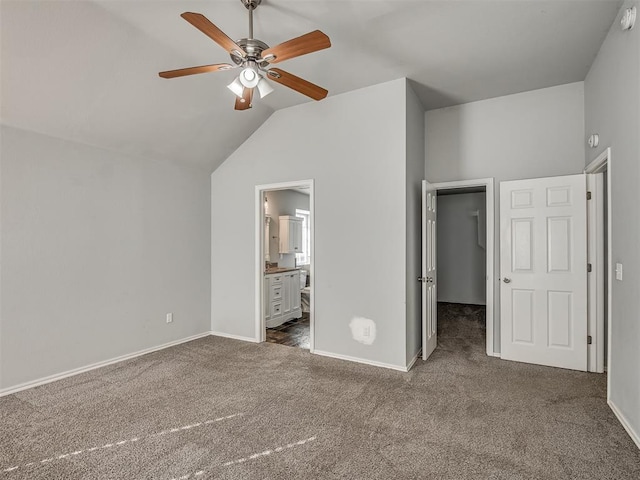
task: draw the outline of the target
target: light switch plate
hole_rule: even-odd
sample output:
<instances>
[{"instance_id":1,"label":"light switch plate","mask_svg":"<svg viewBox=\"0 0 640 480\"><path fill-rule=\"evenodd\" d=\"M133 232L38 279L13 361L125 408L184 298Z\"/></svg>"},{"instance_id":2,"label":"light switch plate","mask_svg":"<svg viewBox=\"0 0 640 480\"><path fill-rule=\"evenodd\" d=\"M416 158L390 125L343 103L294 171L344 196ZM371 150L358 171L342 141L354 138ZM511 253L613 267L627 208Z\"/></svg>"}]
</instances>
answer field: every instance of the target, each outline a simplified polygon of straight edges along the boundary
<instances>
[{"instance_id":1,"label":"light switch plate","mask_svg":"<svg viewBox=\"0 0 640 480\"><path fill-rule=\"evenodd\" d=\"M623 279L623 265L620 263L616 263L615 273L616 279L617 280L622 281Z\"/></svg>"}]
</instances>

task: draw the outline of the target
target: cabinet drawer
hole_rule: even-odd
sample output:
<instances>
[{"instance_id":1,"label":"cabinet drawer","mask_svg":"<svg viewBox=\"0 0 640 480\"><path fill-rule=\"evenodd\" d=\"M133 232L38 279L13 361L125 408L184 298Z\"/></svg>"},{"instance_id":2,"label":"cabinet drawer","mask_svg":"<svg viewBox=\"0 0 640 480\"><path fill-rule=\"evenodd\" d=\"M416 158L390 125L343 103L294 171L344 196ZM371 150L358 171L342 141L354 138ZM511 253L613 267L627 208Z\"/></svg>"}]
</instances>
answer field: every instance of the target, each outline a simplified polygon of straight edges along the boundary
<instances>
[{"instance_id":1,"label":"cabinet drawer","mask_svg":"<svg viewBox=\"0 0 640 480\"><path fill-rule=\"evenodd\" d=\"M281 274L277 274L279 275L275 275L271 276L271 283L274 284L282 284L283 280L283 275Z\"/></svg>"},{"instance_id":2,"label":"cabinet drawer","mask_svg":"<svg viewBox=\"0 0 640 480\"><path fill-rule=\"evenodd\" d=\"M273 302L271 306L271 317L276 317L281 315L282 311L282 306L280 302Z\"/></svg>"},{"instance_id":3,"label":"cabinet drawer","mask_svg":"<svg viewBox=\"0 0 640 480\"><path fill-rule=\"evenodd\" d=\"M281 285L272 285L271 290L271 299L274 300L278 300L282 299L283 287L283 285L279 284Z\"/></svg>"}]
</instances>

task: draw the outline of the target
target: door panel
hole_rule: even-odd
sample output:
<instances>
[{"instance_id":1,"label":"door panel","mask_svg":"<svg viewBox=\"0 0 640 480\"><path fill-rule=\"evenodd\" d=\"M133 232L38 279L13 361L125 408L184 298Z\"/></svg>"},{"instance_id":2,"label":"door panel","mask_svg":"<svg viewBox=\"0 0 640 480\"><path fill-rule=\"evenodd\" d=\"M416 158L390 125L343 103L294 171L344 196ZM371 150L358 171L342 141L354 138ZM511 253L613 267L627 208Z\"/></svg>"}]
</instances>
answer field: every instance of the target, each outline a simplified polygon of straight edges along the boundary
<instances>
[{"instance_id":1,"label":"door panel","mask_svg":"<svg viewBox=\"0 0 640 480\"><path fill-rule=\"evenodd\" d=\"M533 264L533 237L534 223L532 218L522 218L520 219L512 219L512 270L520 272L530 272Z\"/></svg>"},{"instance_id":2,"label":"door panel","mask_svg":"<svg viewBox=\"0 0 640 480\"><path fill-rule=\"evenodd\" d=\"M547 219L547 225L548 237L547 242L548 272L571 272L571 218L567 217L554 217Z\"/></svg>"},{"instance_id":3,"label":"door panel","mask_svg":"<svg viewBox=\"0 0 640 480\"><path fill-rule=\"evenodd\" d=\"M566 176L505 182L501 182L501 355L503 359L581 370L587 369L587 292L586 225L586 179L584 175Z\"/></svg>"},{"instance_id":4,"label":"door panel","mask_svg":"<svg viewBox=\"0 0 640 480\"><path fill-rule=\"evenodd\" d=\"M427 181L423 181L422 190L422 275L418 280L422 282L422 330L423 360L427 359L435 349L437 345L437 292L436 288L437 282L436 255L436 192Z\"/></svg>"},{"instance_id":5,"label":"door panel","mask_svg":"<svg viewBox=\"0 0 640 480\"><path fill-rule=\"evenodd\" d=\"M572 328L573 320L571 315L572 293L568 292L549 291L547 294L548 315L547 321L548 325L549 346L554 347L572 348Z\"/></svg>"},{"instance_id":6,"label":"door panel","mask_svg":"<svg viewBox=\"0 0 640 480\"><path fill-rule=\"evenodd\" d=\"M513 319L512 320L512 342L522 344L534 344L533 314L533 300L534 290L511 289Z\"/></svg>"}]
</instances>

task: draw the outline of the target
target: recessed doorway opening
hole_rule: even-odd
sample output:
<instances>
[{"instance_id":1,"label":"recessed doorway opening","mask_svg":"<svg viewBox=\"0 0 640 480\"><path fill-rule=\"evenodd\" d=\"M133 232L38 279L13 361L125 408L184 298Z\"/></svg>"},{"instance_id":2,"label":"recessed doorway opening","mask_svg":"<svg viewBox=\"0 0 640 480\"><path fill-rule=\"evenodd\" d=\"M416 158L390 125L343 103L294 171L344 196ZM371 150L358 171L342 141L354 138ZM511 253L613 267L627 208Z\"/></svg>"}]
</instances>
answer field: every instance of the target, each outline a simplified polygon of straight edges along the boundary
<instances>
[{"instance_id":1,"label":"recessed doorway opening","mask_svg":"<svg viewBox=\"0 0 640 480\"><path fill-rule=\"evenodd\" d=\"M313 353L314 323L313 306L314 275L313 262L313 180L256 186L256 341L308 349Z\"/></svg>"},{"instance_id":2,"label":"recessed doorway opening","mask_svg":"<svg viewBox=\"0 0 640 480\"><path fill-rule=\"evenodd\" d=\"M471 341L489 356L501 356L495 350L494 327L494 227L494 178L432 183L423 181L423 207L422 276L418 278L422 285L422 319L423 341L422 358L426 361L438 344L438 330L455 343L459 340Z\"/></svg>"},{"instance_id":3,"label":"recessed doorway opening","mask_svg":"<svg viewBox=\"0 0 640 480\"><path fill-rule=\"evenodd\" d=\"M485 347L487 319L486 314L487 251L486 232L486 186L436 190L437 205L436 262L438 271L437 306L437 332L439 346L450 349L463 350L470 353L484 354Z\"/></svg>"}]
</instances>

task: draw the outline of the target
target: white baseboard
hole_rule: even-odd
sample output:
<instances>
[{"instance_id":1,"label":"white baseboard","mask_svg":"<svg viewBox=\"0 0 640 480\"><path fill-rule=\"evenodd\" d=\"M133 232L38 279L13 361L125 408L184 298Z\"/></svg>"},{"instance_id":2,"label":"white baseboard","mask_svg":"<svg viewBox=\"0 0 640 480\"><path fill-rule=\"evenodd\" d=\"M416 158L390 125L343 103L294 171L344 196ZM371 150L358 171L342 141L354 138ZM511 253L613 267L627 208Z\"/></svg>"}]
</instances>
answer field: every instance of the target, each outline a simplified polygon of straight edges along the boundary
<instances>
[{"instance_id":1,"label":"white baseboard","mask_svg":"<svg viewBox=\"0 0 640 480\"><path fill-rule=\"evenodd\" d=\"M496 352L487 352L487 355L492 357L501 358L501 354Z\"/></svg>"},{"instance_id":2,"label":"white baseboard","mask_svg":"<svg viewBox=\"0 0 640 480\"><path fill-rule=\"evenodd\" d=\"M639 449L640 449L640 436L631 426L626 418L619 409L613 402L610 398L607 402L611 409L614 413L626 431Z\"/></svg>"},{"instance_id":3,"label":"white baseboard","mask_svg":"<svg viewBox=\"0 0 640 480\"><path fill-rule=\"evenodd\" d=\"M210 334L214 336L224 337L227 338L243 341L254 343L259 343L258 340L252 337L239 336L239 335L232 334L214 331L211 331Z\"/></svg>"},{"instance_id":4,"label":"white baseboard","mask_svg":"<svg viewBox=\"0 0 640 480\"><path fill-rule=\"evenodd\" d=\"M314 350L313 354L328 357L349 361L358 363L367 364L373 366L385 368L403 372L407 372L408 368L406 367L395 365L354 357L323 351L318 350Z\"/></svg>"},{"instance_id":5,"label":"white baseboard","mask_svg":"<svg viewBox=\"0 0 640 480\"><path fill-rule=\"evenodd\" d=\"M419 358L421 358L422 350L420 349L409 363L406 368L406 371L409 371L414 365L418 359Z\"/></svg>"},{"instance_id":6,"label":"white baseboard","mask_svg":"<svg viewBox=\"0 0 640 480\"><path fill-rule=\"evenodd\" d=\"M45 377L32 381L23 383L18 385L6 388L0 390L0 397L15 393L38 386L46 384L72 376L116 363L124 361L150 353L194 340L210 335L212 333L208 331L202 333L160 345L141 350L133 353L127 354L92 364Z\"/></svg>"}]
</instances>

